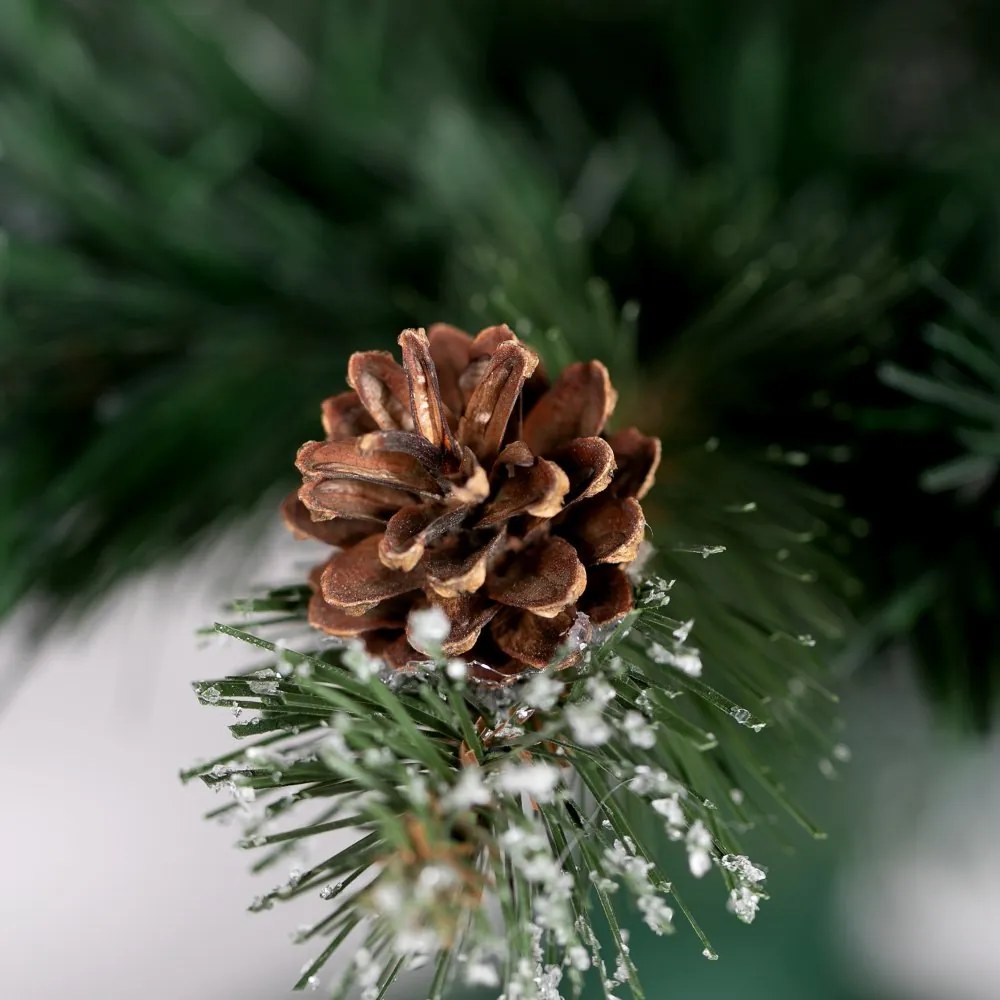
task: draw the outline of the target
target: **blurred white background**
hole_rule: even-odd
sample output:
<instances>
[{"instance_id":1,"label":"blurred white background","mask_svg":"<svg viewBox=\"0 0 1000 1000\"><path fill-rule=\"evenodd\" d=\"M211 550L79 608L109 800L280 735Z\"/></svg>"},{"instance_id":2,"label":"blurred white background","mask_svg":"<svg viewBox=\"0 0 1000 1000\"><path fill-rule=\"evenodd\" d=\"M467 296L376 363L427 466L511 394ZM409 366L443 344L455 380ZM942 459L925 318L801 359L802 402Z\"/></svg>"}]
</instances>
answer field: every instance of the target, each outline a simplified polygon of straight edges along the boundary
<instances>
[{"instance_id":1,"label":"blurred white background","mask_svg":"<svg viewBox=\"0 0 1000 1000\"><path fill-rule=\"evenodd\" d=\"M172 571L157 572L122 589L77 626L46 637L26 681L0 719L0 758L8 761L0 827L3 889L0 904L0 995L3 1000L56 1000L63 997L219 1000L285 997L307 953L289 944L289 934L305 915L299 906L250 915L245 909L254 895L272 884L248 875L250 854L232 848L239 831L203 821L200 814L222 802L199 782L181 786L179 768L229 748L228 713L199 706L188 683L195 678L220 675L247 664L247 649L235 641L215 642L199 650L195 630L210 621L225 598L246 592L250 582L276 578L291 552L300 559L304 551L282 535L263 545L254 540L254 572L244 580L237 554L245 536L223 542ZM26 615L7 627L0 647L5 675L20 670Z\"/></svg>"},{"instance_id":2,"label":"blurred white background","mask_svg":"<svg viewBox=\"0 0 1000 1000\"><path fill-rule=\"evenodd\" d=\"M927 709L912 687L912 672L905 663L897 663L884 676L866 684L863 698L856 699L852 722L856 741L866 747L865 759L878 763L873 770L852 776L849 856L841 874L837 922L846 936L850 969L858 987L899 1000L996 1000L1000 997L1000 741L995 734L982 742L935 729Z\"/></svg>"},{"instance_id":3,"label":"blurred white background","mask_svg":"<svg viewBox=\"0 0 1000 1000\"><path fill-rule=\"evenodd\" d=\"M176 776L180 767L230 747L227 713L198 706L188 682L247 665L247 650L233 640L199 649L194 630L209 621L222 601L259 581L280 581L293 560L308 563L309 551L278 532L254 541L252 573L238 560L246 536L235 536L172 571L156 572L118 592L80 624L45 637L27 679L0 719L0 758L7 760L0 831L0 999L59 1000L63 997L162 1000L276 1000L285 996L308 952L290 945L289 934L310 916L308 901L258 914L245 912L252 897L287 874L249 876L250 855L233 848L239 830L203 822L201 813L222 801L198 783L183 787ZM934 733L904 665L854 685L848 703L848 734L856 757L841 791L847 831L828 844L829 864L840 864L839 925L847 942L843 962L862 996L907 1000L993 1000L1000 998L1000 744L962 747ZM22 615L2 635L3 675L8 681L21 670L26 616ZM827 904L806 897L800 908Z\"/></svg>"}]
</instances>

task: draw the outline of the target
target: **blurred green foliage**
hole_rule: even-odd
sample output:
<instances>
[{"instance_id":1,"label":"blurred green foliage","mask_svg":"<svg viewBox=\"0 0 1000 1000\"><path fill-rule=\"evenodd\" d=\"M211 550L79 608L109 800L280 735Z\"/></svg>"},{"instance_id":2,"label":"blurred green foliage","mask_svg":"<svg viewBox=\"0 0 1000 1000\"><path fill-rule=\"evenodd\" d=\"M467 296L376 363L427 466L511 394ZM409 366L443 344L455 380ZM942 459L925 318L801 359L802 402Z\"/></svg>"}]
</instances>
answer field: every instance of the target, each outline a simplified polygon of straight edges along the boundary
<instances>
[{"instance_id":1,"label":"blurred green foliage","mask_svg":"<svg viewBox=\"0 0 1000 1000\"><path fill-rule=\"evenodd\" d=\"M952 305L913 276L911 263L926 259L991 311L996 302L1000 220L997 45L989 2L722 2L718 0L484 0L464 4L216 0L76 1L14 0L0 8L0 222L4 235L0 313L0 614L31 594L49 609L79 608L133 571L184 552L196 539L294 482L293 450L316 431L317 401L341 387L346 353L360 346L390 346L400 328L445 319L470 326L507 319L557 361L561 352L606 357L627 386L622 410L662 433L682 479L689 445L716 434L741 461L790 460L814 486L843 495L862 545L837 532L829 544L867 585L855 604L873 642L918 633L934 685L984 722L999 654L990 635L999 589L986 557L998 547L992 508L920 491L920 478L954 437L926 407L913 408L876 376L882 360L915 370L930 362L918 331L951 315ZM935 581L912 600L912 587L933 570ZM941 615L937 596L961 593Z\"/></svg>"}]
</instances>

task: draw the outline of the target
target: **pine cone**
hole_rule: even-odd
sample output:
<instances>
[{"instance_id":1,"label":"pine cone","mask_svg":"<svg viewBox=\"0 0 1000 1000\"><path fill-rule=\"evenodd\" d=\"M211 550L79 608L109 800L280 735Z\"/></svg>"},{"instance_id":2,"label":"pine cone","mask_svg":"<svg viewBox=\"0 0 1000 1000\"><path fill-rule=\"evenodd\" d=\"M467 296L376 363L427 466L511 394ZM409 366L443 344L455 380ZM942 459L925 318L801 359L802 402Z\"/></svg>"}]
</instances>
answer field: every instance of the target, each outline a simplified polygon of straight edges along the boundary
<instances>
[{"instance_id":1,"label":"pine cone","mask_svg":"<svg viewBox=\"0 0 1000 1000\"><path fill-rule=\"evenodd\" d=\"M429 330L406 330L400 336L402 368L388 352L356 352L348 363L350 391L325 400L321 409L327 440L303 444L296 459L304 485L284 501L284 518L294 533L340 547L314 574L309 623L333 636L362 636L369 651L399 670L427 657L409 621L409 612L434 605L443 609L452 628L442 646L447 655L465 657L477 679L505 684L552 662L582 612L594 626L618 620L632 608L632 589L622 568L636 558L645 524L639 501L651 486L660 456L660 442L631 428L606 437L601 434L617 400L606 369L599 361L571 364L550 388L536 357L505 325L486 328L475 337L442 323Z\"/></svg>"}]
</instances>

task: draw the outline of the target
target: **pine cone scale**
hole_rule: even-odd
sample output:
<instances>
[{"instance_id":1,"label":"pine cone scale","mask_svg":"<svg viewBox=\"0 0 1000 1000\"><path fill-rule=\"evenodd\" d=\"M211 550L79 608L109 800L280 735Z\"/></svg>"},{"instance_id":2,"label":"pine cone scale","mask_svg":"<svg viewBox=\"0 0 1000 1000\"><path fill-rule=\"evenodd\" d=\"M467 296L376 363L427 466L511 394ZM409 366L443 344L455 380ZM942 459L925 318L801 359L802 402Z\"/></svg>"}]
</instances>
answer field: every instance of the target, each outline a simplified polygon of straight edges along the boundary
<instances>
[{"instance_id":1,"label":"pine cone scale","mask_svg":"<svg viewBox=\"0 0 1000 1000\"><path fill-rule=\"evenodd\" d=\"M379 546L379 557L385 567L407 571L414 569L429 545L447 533L457 529L470 511L465 505L453 508L426 504L412 504L398 510L387 522L385 532Z\"/></svg>"},{"instance_id":2,"label":"pine cone scale","mask_svg":"<svg viewBox=\"0 0 1000 1000\"><path fill-rule=\"evenodd\" d=\"M613 410L618 397L612 387L607 369L599 361L573 363L567 367L556 382L536 404L525 418L523 434L524 439L535 454L547 456L558 447L574 439L599 436Z\"/></svg>"},{"instance_id":3,"label":"pine cone scale","mask_svg":"<svg viewBox=\"0 0 1000 1000\"><path fill-rule=\"evenodd\" d=\"M588 565L607 563L631 563L636 557L644 537L645 521L641 507L635 497L618 498L600 495L581 503L570 512L558 529L572 539L581 556Z\"/></svg>"},{"instance_id":4,"label":"pine cone scale","mask_svg":"<svg viewBox=\"0 0 1000 1000\"><path fill-rule=\"evenodd\" d=\"M454 415L448 413L440 392L437 371L431 356L427 338L418 330L405 330L399 340L403 353L403 366L409 386L410 410L416 432L433 447L445 453L448 460L461 460L461 449L449 425L449 415L454 422Z\"/></svg>"},{"instance_id":5,"label":"pine cone scale","mask_svg":"<svg viewBox=\"0 0 1000 1000\"><path fill-rule=\"evenodd\" d=\"M363 614L372 609L382 601L419 589L422 581L422 572L406 572L385 567L377 555L384 534L380 533L368 537L333 556L326 564L321 579L321 590L325 600L350 614Z\"/></svg>"},{"instance_id":6,"label":"pine cone scale","mask_svg":"<svg viewBox=\"0 0 1000 1000\"><path fill-rule=\"evenodd\" d=\"M313 625L330 634L346 638L361 636L371 633L389 631L395 634L405 626L411 603L401 599L381 601L375 608L361 614L353 614L337 607L325 600L320 589L317 589L310 602L309 617Z\"/></svg>"},{"instance_id":7,"label":"pine cone scale","mask_svg":"<svg viewBox=\"0 0 1000 1000\"><path fill-rule=\"evenodd\" d=\"M321 405L321 418L327 441L357 437L377 429L377 425L355 391L351 390L326 399Z\"/></svg>"},{"instance_id":8,"label":"pine cone scale","mask_svg":"<svg viewBox=\"0 0 1000 1000\"><path fill-rule=\"evenodd\" d=\"M538 364L538 357L515 341L505 341L499 345L467 404L465 413L459 421L459 437L472 451L481 462L495 458L500 451L509 420L527 378L531 376Z\"/></svg>"},{"instance_id":9,"label":"pine cone scale","mask_svg":"<svg viewBox=\"0 0 1000 1000\"><path fill-rule=\"evenodd\" d=\"M414 431L409 399L410 395L406 374L390 353L382 351L356 352L348 361L348 383L356 392L360 401L380 430Z\"/></svg>"},{"instance_id":10,"label":"pine cone scale","mask_svg":"<svg viewBox=\"0 0 1000 1000\"><path fill-rule=\"evenodd\" d=\"M564 609L551 619L510 608L503 608L496 617L491 627L492 635L498 646L513 660L525 663L537 668L546 666L552 659L576 619L575 609Z\"/></svg>"},{"instance_id":11,"label":"pine cone scale","mask_svg":"<svg viewBox=\"0 0 1000 1000\"><path fill-rule=\"evenodd\" d=\"M505 540L503 534L497 534L485 542L473 547L471 552L465 552L459 544L430 553L425 563L426 580L429 586L440 597L451 598L476 591L483 586L490 566L501 552Z\"/></svg>"},{"instance_id":12,"label":"pine cone scale","mask_svg":"<svg viewBox=\"0 0 1000 1000\"><path fill-rule=\"evenodd\" d=\"M615 474L617 466L614 452L611 445L600 437L592 436L573 439L554 450L551 457L566 474L569 484L564 506L568 507L582 499L598 494L609 486Z\"/></svg>"},{"instance_id":13,"label":"pine cone scale","mask_svg":"<svg viewBox=\"0 0 1000 1000\"><path fill-rule=\"evenodd\" d=\"M437 497L443 492L440 484L415 457L397 450L376 451L370 434L359 438L343 441L308 442L300 449L296 464L303 475L307 485L317 479L348 479L388 486L400 490Z\"/></svg>"},{"instance_id":14,"label":"pine cone scale","mask_svg":"<svg viewBox=\"0 0 1000 1000\"><path fill-rule=\"evenodd\" d=\"M393 488L351 478L336 479L318 478L310 481L299 491L299 497L315 519L324 520L351 518L385 523L405 504L412 502L413 494Z\"/></svg>"},{"instance_id":15,"label":"pine cone scale","mask_svg":"<svg viewBox=\"0 0 1000 1000\"><path fill-rule=\"evenodd\" d=\"M636 428L632 427L612 434L607 441L613 450L618 471L613 482L610 486L612 495L623 497L632 496L641 501L651 488L660 465L662 454L661 440L641 434Z\"/></svg>"},{"instance_id":16,"label":"pine cone scale","mask_svg":"<svg viewBox=\"0 0 1000 1000\"><path fill-rule=\"evenodd\" d=\"M588 616L594 626L603 626L619 620L632 609L633 603L631 582L618 565L604 564L587 567L587 588L578 604L579 610Z\"/></svg>"},{"instance_id":17,"label":"pine cone scale","mask_svg":"<svg viewBox=\"0 0 1000 1000\"><path fill-rule=\"evenodd\" d=\"M373 526L371 521L367 519L362 520L344 517L328 520L314 520L314 515L299 498L297 493L293 492L283 500L281 511L286 527L299 539L311 539L335 546L344 546L351 545L367 536L372 530Z\"/></svg>"},{"instance_id":18,"label":"pine cone scale","mask_svg":"<svg viewBox=\"0 0 1000 1000\"><path fill-rule=\"evenodd\" d=\"M530 465L506 465L506 472L499 475L500 484L495 493L494 499L487 504L481 517L476 523L476 527L493 527L523 514L541 517L550 518L562 509L564 499L570 487L570 482L564 471L556 463L543 459L533 459Z\"/></svg>"},{"instance_id":19,"label":"pine cone scale","mask_svg":"<svg viewBox=\"0 0 1000 1000\"><path fill-rule=\"evenodd\" d=\"M443 652L450 656L460 656L468 652L477 642L483 629L490 623L501 609L498 605L492 604L480 594L461 594L456 597L441 599L438 603L447 616L452 626L448 636L442 645ZM406 631L407 639L414 648L421 652L432 652L422 648L420 638L408 622Z\"/></svg>"},{"instance_id":20,"label":"pine cone scale","mask_svg":"<svg viewBox=\"0 0 1000 1000\"><path fill-rule=\"evenodd\" d=\"M469 366L471 338L465 332L446 324L436 324L429 329L429 352L437 372L439 389L443 401L453 419L452 428L456 430L459 416L464 412L465 402L459 383L461 376Z\"/></svg>"},{"instance_id":21,"label":"pine cone scale","mask_svg":"<svg viewBox=\"0 0 1000 1000\"><path fill-rule=\"evenodd\" d=\"M492 599L500 603L522 609L544 618L554 617L571 605L583 594L586 586L586 571L573 546L563 538L551 536L511 562L505 573L495 576L488 581L487 592Z\"/></svg>"}]
</instances>

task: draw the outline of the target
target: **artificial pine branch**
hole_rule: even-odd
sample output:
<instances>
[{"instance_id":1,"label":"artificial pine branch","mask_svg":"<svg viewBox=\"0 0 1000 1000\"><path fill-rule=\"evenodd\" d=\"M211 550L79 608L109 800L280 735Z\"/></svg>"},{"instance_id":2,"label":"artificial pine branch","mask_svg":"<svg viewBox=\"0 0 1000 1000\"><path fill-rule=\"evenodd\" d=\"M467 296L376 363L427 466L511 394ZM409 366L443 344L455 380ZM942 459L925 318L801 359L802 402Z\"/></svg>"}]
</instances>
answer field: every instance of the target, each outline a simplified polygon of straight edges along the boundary
<instances>
[{"instance_id":1,"label":"artificial pine branch","mask_svg":"<svg viewBox=\"0 0 1000 1000\"><path fill-rule=\"evenodd\" d=\"M753 747L772 735L798 750L830 724L822 671L813 640L717 608L714 630L699 631L668 613L672 583L652 576L640 590L637 608L569 670L548 669L503 692L479 687L449 656L438 652L417 675L404 677L372 659L354 642L346 651L306 640L307 653L261 637L265 632L290 635L289 617L304 621L308 591L281 590L242 604L241 625L216 625L217 630L273 654L249 674L196 684L202 703L255 714L229 727L247 746L184 773L231 793L233 801L214 814L240 818L244 847L265 850L256 869L288 867L293 850L305 844L323 860L290 874L250 904L255 911L311 893L331 902L330 913L297 935L299 942L331 940L304 966L298 987L319 987L323 967L350 932L363 927L364 945L348 966L347 983L359 982L364 997L379 997L401 972L434 961L437 972L429 997L438 998L458 982L500 987L508 998L556 998L561 984L574 996L594 976L608 997L619 985L641 999L640 971L630 962L624 929L636 913L657 934L672 932L676 917L690 922L708 959L717 957L672 881L682 865L698 878L717 868L731 912L749 924L765 896L765 871L740 853L743 835L778 808L821 835L783 791L780 778ZM358 832L353 843L325 857L322 838L347 826ZM739 662L710 659L707 650L736 642L743 649ZM710 678L736 692L739 702L700 680L702 658ZM842 753L831 735L814 749L826 759ZM608 931L614 944L610 956L600 952ZM429 622L427 640L442 641Z\"/></svg>"},{"instance_id":2,"label":"artificial pine branch","mask_svg":"<svg viewBox=\"0 0 1000 1000\"><path fill-rule=\"evenodd\" d=\"M956 490L960 501L992 507L994 519L1000 526L1000 497L997 492L998 471L1000 467L1000 324L974 301L954 287L931 264L925 263L921 269L925 283L948 303L954 313L952 323L931 325L924 331L924 340L933 353L932 370L926 374L912 371L891 363L883 364L881 371L883 381L919 401L953 426L955 443L963 453L924 471L921 477L921 487L931 493ZM911 426L921 418L910 413Z\"/></svg>"},{"instance_id":3,"label":"artificial pine branch","mask_svg":"<svg viewBox=\"0 0 1000 1000\"><path fill-rule=\"evenodd\" d=\"M853 601L861 619L907 605L911 624L929 607L916 600L949 560L947 595L975 577L967 607L994 608L997 580L976 567L977 555L995 537L991 521L929 504L916 521L947 519L949 557L900 523L913 498L881 483L913 484L923 445L871 434L859 413L890 406L873 373L883 362L913 368L912 331L948 319L948 306L911 279L906 261L926 257L987 305L995 300L997 140L981 124L1000 103L984 7L942 26L931 6L845 10L827 0L803 4L589 4L573 14L531 2L294 5L237 1L61 4L25 0L0 10L0 225L4 233L0 303L0 547L0 616L30 596L43 617L76 612L130 574L176 557L290 483L288 444L309 434L312 399L329 392L328 372L353 349L424 317L511 323L552 359L599 356L645 412L649 432L688 446L717 435L735 472L770 454L809 460L800 477L844 499L864 540L848 557L864 585ZM949 610L926 647L931 689L989 719L994 653L977 628L951 628ZM906 107L893 81L911 72L914 51L941 101ZM957 79L937 43L945 36L971 74ZM268 420L245 419L248 398ZM599 44L604 72L594 74L592 53Z\"/></svg>"},{"instance_id":4,"label":"artificial pine branch","mask_svg":"<svg viewBox=\"0 0 1000 1000\"><path fill-rule=\"evenodd\" d=\"M849 41L859 22L838 16L819 33L795 5L725 18L702 3L596 10L608 69L597 82L587 53L594 22L540 13L537 4L406 5L332 4L311 10L242 2L53 5L27 0L1 12L0 219L7 234L3 308L3 504L0 538L7 557L0 612L30 593L64 612L159 558L174 557L281 482L287 438L304 437L325 376L313 358L337 359L441 305L458 321L490 317L561 327L580 354L614 361L618 348L584 304L591 274L604 275L615 302L641 301L640 344L646 370L676 338L677 405L695 402L703 438L746 420L746 401L774 401L770 434L818 388L802 372L832 372L846 340L880 338L906 280L893 245L934 223L935 254L964 247L959 224L942 236L933 205L968 164L943 141L936 157L907 161L895 147L872 160L831 106L876 107ZM679 86L649 88L635 76L639 66L671 66ZM238 417L250 394L272 417L260 427ZM791 58L819 36L827 47L821 60ZM507 51L518 51L521 69L514 75ZM224 489L238 469L241 491ZM990 184L963 188L990 197Z\"/></svg>"},{"instance_id":5,"label":"artificial pine branch","mask_svg":"<svg viewBox=\"0 0 1000 1000\"><path fill-rule=\"evenodd\" d=\"M957 289L926 261L916 270L921 284L947 304L951 318L928 326L909 367L889 362L880 368L881 378L894 392L878 411L865 412L861 418L871 435L892 434L914 453L903 485L915 498L911 517L929 526L911 545L902 545L889 525L884 526L891 556L882 571L884 604L862 634L872 643L891 641L901 643L920 666L928 684L951 718L985 730L992 725L1000 677L1000 647L993 624L999 607L995 569L1000 558L1000 327L979 303ZM949 667L959 661L962 671Z\"/></svg>"},{"instance_id":6,"label":"artificial pine branch","mask_svg":"<svg viewBox=\"0 0 1000 1000\"><path fill-rule=\"evenodd\" d=\"M267 849L256 870L287 864L292 850L350 828L356 839L255 898L253 911L314 891L335 905L299 938L333 938L303 969L298 987L319 986L322 966L353 933L363 940L334 996L358 985L365 1000L383 997L402 971L434 962L434 999L459 981L499 988L505 1000L554 1000L595 978L608 998L620 987L645 997L627 942L632 907L657 935L672 931L675 908L690 923L708 959L716 956L673 881L677 863L661 842L681 842L694 878L719 868L734 916L750 924L765 893L766 872L741 853L742 835L780 810L818 837L822 835L785 792L782 778L752 744L767 727L796 753L808 747L831 773L835 754L821 651L842 624L807 560L818 522L803 510L801 523L775 521L770 477L750 474L734 483L711 473L719 442L704 448L697 501L684 497L668 472L659 495L646 501L662 566L688 595L673 605L674 580L652 575L633 593L644 526L642 507L661 460L660 443L633 429L606 432L617 396L602 364L573 362L550 384L535 355L506 326L490 326L473 338L449 326L402 332L403 367L382 351L355 353L348 366L351 389L322 403L325 440L309 442L298 451L303 484L282 509L292 531L335 546L305 587L286 587L236 604L246 620L215 627L273 655L246 675L196 684L202 703L258 713L230 727L248 746L185 772L234 796L216 815L244 814L244 847ZM614 954L600 955L607 934ZM700 567L727 562L718 574Z\"/></svg>"}]
</instances>

